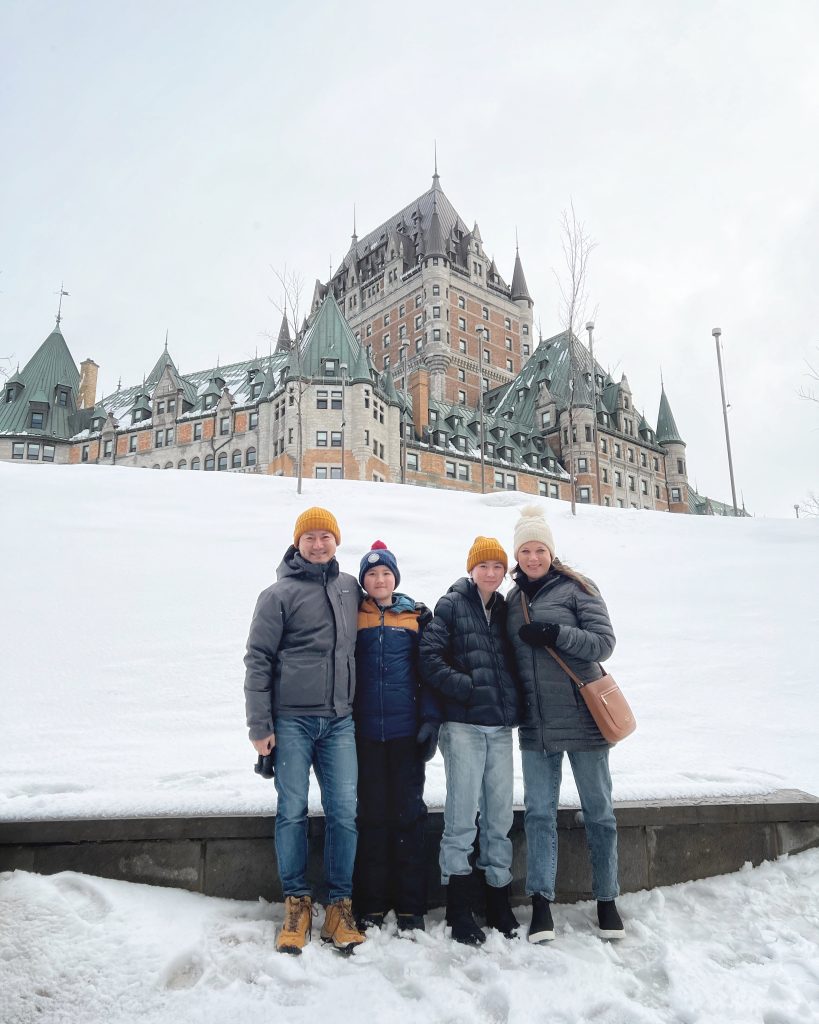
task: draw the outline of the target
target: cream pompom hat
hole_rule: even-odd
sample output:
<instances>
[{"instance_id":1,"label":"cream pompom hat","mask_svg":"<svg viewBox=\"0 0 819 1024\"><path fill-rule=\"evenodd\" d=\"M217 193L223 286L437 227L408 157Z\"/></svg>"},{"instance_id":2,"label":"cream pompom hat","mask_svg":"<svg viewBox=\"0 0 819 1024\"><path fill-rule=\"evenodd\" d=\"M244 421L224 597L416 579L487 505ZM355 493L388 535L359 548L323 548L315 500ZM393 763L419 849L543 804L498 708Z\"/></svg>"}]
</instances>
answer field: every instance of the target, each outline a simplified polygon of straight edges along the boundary
<instances>
[{"instance_id":1,"label":"cream pompom hat","mask_svg":"<svg viewBox=\"0 0 819 1024\"><path fill-rule=\"evenodd\" d=\"M555 556L555 544L551 529L546 521L542 508L536 505L529 505L522 508L520 518L515 526L513 550L516 559L519 549L528 541L540 541L549 551L553 560Z\"/></svg>"}]
</instances>

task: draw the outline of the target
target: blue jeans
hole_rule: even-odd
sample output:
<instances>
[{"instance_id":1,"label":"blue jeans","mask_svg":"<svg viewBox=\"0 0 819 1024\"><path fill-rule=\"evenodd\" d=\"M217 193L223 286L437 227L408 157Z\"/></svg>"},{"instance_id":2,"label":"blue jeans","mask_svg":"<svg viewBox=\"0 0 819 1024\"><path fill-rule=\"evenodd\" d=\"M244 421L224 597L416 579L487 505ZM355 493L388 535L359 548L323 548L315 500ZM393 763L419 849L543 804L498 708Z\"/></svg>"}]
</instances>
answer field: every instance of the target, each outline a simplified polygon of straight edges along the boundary
<instances>
[{"instance_id":1,"label":"blue jeans","mask_svg":"<svg viewBox=\"0 0 819 1024\"><path fill-rule=\"evenodd\" d=\"M440 730L439 743L443 756L446 779L446 798L444 814L444 829L439 856L442 884L447 885L451 875L469 875L471 871L469 860L476 833L476 817L479 813L479 846L478 867L486 873L487 884L494 887L503 887L511 882L512 843L508 835L513 823L513 761L511 728L503 728L489 734L470 724L445 721Z\"/></svg>"},{"instance_id":2,"label":"blue jeans","mask_svg":"<svg viewBox=\"0 0 819 1024\"><path fill-rule=\"evenodd\" d=\"M309 773L312 765L320 787L325 820L324 862L330 902L352 897L352 878L356 849L357 761L353 719L351 715L341 718L326 718L311 716L280 718L275 722L275 784L278 797L275 838L278 866L284 896L310 895L306 879L308 855L308 805Z\"/></svg>"},{"instance_id":3,"label":"blue jeans","mask_svg":"<svg viewBox=\"0 0 819 1024\"><path fill-rule=\"evenodd\" d=\"M530 895L537 893L554 902L558 855L557 812L564 752L551 753L523 750L521 754L524 784L525 828L527 843L527 867L526 892ZM613 900L619 893L616 819L613 810L607 748L588 751L567 752L580 798L592 870L593 893L595 900Z\"/></svg>"}]
</instances>

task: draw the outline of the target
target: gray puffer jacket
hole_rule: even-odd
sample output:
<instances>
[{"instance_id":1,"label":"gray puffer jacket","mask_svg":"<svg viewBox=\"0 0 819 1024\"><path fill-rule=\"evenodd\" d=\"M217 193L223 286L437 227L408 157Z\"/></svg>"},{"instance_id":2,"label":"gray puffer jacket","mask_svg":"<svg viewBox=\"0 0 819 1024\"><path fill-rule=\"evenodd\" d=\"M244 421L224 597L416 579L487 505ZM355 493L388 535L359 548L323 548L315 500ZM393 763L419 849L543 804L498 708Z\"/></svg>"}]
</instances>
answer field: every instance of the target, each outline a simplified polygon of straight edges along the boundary
<instances>
[{"instance_id":1,"label":"gray puffer jacket","mask_svg":"<svg viewBox=\"0 0 819 1024\"><path fill-rule=\"evenodd\" d=\"M575 684L545 649L532 647L519 638L518 631L525 621L521 604L521 589L516 585L507 596L507 627L525 697L524 721L519 730L519 745L522 750L536 750L551 753L562 751L580 751L609 746L600 733ZM598 594L588 594L571 578L550 570L529 601L530 621L556 623L561 627L554 649L582 681L590 682L603 675L599 662L606 660L614 650L615 638L605 603Z\"/></svg>"},{"instance_id":2,"label":"gray puffer jacket","mask_svg":"<svg viewBox=\"0 0 819 1024\"><path fill-rule=\"evenodd\" d=\"M360 589L355 577L341 571L335 558L324 566L307 562L292 545L286 553L277 571L277 581L260 594L252 617L245 658L245 700L250 739L261 739L273 733L275 718L300 716L343 717L351 714L355 687L355 647Z\"/></svg>"}]
</instances>

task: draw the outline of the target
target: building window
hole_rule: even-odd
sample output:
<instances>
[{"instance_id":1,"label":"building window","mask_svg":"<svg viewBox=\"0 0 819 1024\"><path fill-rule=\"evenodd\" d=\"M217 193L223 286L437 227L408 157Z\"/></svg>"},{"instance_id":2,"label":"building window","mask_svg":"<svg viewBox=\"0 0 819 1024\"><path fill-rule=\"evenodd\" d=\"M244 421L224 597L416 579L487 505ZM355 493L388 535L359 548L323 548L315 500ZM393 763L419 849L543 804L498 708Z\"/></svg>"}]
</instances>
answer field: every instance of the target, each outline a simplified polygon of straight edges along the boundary
<instances>
[{"instance_id":1,"label":"building window","mask_svg":"<svg viewBox=\"0 0 819 1024\"><path fill-rule=\"evenodd\" d=\"M627 451L628 456L628 460L630 463L634 463L635 459L634 458L634 451L632 448L628 448Z\"/></svg>"},{"instance_id":2,"label":"building window","mask_svg":"<svg viewBox=\"0 0 819 1024\"><path fill-rule=\"evenodd\" d=\"M432 315L434 319L439 319L441 314L440 312L441 306L433 306Z\"/></svg>"},{"instance_id":3,"label":"building window","mask_svg":"<svg viewBox=\"0 0 819 1024\"><path fill-rule=\"evenodd\" d=\"M557 484L550 484L550 497L555 498L559 498L559 488Z\"/></svg>"},{"instance_id":4,"label":"building window","mask_svg":"<svg viewBox=\"0 0 819 1024\"><path fill-rule=\"evenodd\" d=\"M507 350L511 351L512 349L512 338L507 336L505 339L505 346Z\"/></svg>"},{"instance_id":5,"label":"building window","mask_svg":"<svg viewBox=\"0 0 819 1024\"><path fill-rule=\"evenodd\" d=\"M653 457L653 467L655 472L659 472L659 466L658 459L655 455L655 457Z\"/></svg>"},{"instance_id":6,"label":"building window","mask_svg":"<svg viewBox=\"0 0 819 1024\"><path fill-rule=\"evenodd\" d=\"M489 311L487 307L483 306L482 309L482 318L487 321L489 320Z\"/></svg>"},{"instance_id":7,"label":"building window","mask_svg":"<svg viewBox=\"0 0 819 1024\"><path fill-rule=\"evenodd\" d=\"M603 437L600 441L600 448L603 453L606 454L608 453L608 441Z\"/></svg>"},{"instance_id":8,"label":"building window","mask_svg":"<svg viewBox=\"0 0 819 1024\"><path fill-rule=\"evenodd\" d=\"M325 390L318 390L316 394L316 409L328 409L328 392Z\"/></svg>"},{"instance_id":9,"label":"building window","mask_svg":"<svg viewBox=\"0 0 819 1024\"><path fill-rule=\"evenodd\" d=\"M671 488L671 498L672 502L679 503L681 500L681 492L680 488Z\"/></svg>"},{"instance_id":10,"label":"building window","mask_svg":"<svg viewBox=\"0 0 819 1024\"><path fill-rule=\"evenodd\" d=\"M172 427L166 430L165 435L165 441L166 447L173 445L174 441L174 428Z\"/></svg>"},{"instance_id":11,"label":"building window","mask_svg":"<svg viewBox=\"0 0 819 1024\"><path fill-rule=\"evenodd\" d=\"M254 383L251 388L251 400L257 400L260 396L264 385L260 382L258 383Z\"/></svg>"},{"instance_id":12,"label":"building window","mask_svg":"<svg viewBox=\"0 0 819 1024\"><path fill-rule=\"evenodd\" d=\"M620 471L615 471L614 475L615 479L615 486L619 488L622 486L622 475Z\"/></svg>"},{"instance_id":13,"label":"building window","mask_svg":"<svg viewBox=\"0 0 819 1024\"><path fill-rule=\"evenodd\" d=\"M466 331L466 321L464 317L458 317L458 328L462 331Z\"/></svg>"},{"instance_id":14,"label":"building window","mask_svg":"<svg viewBox=\"0 0 819 1024\"><path fill-rule=\"evenodd\" d=\"M42 460L45 462L54 462L55 456L55 446L46 444L43 447L43 451Z\"/></svg>"},{"instance_id":15,"label":"building window","mask_svg":"<svg viewBox=\"0 0 819 1024\"><path fill-rule=\"evenodd\" d=\"M582 503L590 503L591 499L591 491L589 487L584 486L579 488L579 501Z\"/></svg>"},{"instance_id":16,"label":"building window","mask_svg":"<svg viewBox=\"0 0 819 1024\"><path fill-rule=\"evenodd\" d=\"M242 455L240 450L234 450L231 457L231 464L232 468L240 468L242 464Z\"/></svg>"},{"instance_id":17,"label":"building window","mask_svg":"<svg viewBox=\"0 0 819 1024\"><path fill-rule=\"evenodd\" d=\"M167 409L169 413L175 412L176 408L176 402L175 398L170 398L167 403Z\"/></svg>"},{"instance_id":18,"label":"building window","mask_svg":"<svg viewBox=\"0 0 819 1024\"><path fill-rule=\"evenodd\" d=\"M155 430L155 448L162 448L164 440L164 430Z\"/></svg>"},{"instance_id":19,"label":"building window","mask_svg":"<svg viewBox=\"0 0 819 1024\"><path fill-rule=\"evenodd\" d=\"M26 456L28 460L39 460L40 454L40 444L28 443L27 448Z\"/></svg>"},{"instance_id":20,"label":"building window","mask_svg":"<svg viewBox=\"0 0 819 1024\"><path fill-rule=\"evenodd\" d=\"M506 368L508 372L513 372L513 362L511 358L507 358L506 363Z\"/></svg>"},{"instance_id":21,"label":"building window","mask_svg":"<svg viewBox=\"0 0 819 1024\"><path fill-rule=\"evenodd\" d=\"M259 416L258 412L254 411L249 413L248 420L248 429L254 429L258 427L259 420Z\"/></svg>"},{"instance_id":22,"label":"building window","mask_svg":"<svg viewBox=\"0 0 819 1024\"><path fill-rule=\"evenodd\" d=\"M588 443L592 441L592 429L590 425L586 424L585 427L585 439Z\"/></svg>"},{"instance_id":23,"label":"building window","mask_svg":"<svg viewBox=\"0 0 819 1024\"><path fill-rule=\"evenodd\" d=\"M677 459L677 470L678 474L683 475L685 471L684 461L681 459Z\"/></svg>"},{"instance_id":24,"label":"building window","mask_svg":"<svg viewBox=\"0 0 819 1024\"><path fill-rule=\"evenodd\" d=\"M201 466L200 460L197 456L191 459L190 468L193 471L199 471Z\"/></svg>"},{"instance_id":25,"label":"building window","mask_svg":"<svg viewBox=\"0 0 819 1024\"><path fill-rule=\"evenodd\" d=\"M578 458L577 463L577 471L584 473L588 472L588 463L586 458Z\"/></svg>"},{"instance_id":26,"label":"building window","mask_svg":"<svg viewBox=\"0 0 819 1024\"><path fill-rule=\"evenodd\" d=\"M390 364L390 358L389 354L385 354L383 358L383 368L385 372ZM436 331L435 334L440 338L440 331Z\"/></svg>"},{"instance_id":27,"label":"building window","mask_svg":"<svg viewBox=\"0 0 819 1024\"><path fill-rule=\"evenodd\" d=\"M647 457L645 452L641 452L640 458L641 462L641 465L643 468L647 468Z\"/></svg>"},{"instance_id":28,"label":"building window","mask_svg":"<svg viewBox=\"0 0 819 1024\"><path fill-rule=\"evenodd\" d=\"M459 338L459 351L464 354L468 353L467 352L467 341L463 338Z\"/></svg>"},{"instance_id":29,"label":"building window","mask_svg":"<svg viewBox=\"0 0 819 1024\"><path fill-rule=\"evenodd\" d=\"M522 347L522 352L524 356L528 357L530 354L530 348L529 344L523 344Z\"/></svg>"},{"instance_id":30,"label":"building window","mask_svg":"<svg viewBox=\"0 0 819 1024\"><path fill-rule=\"evenodd\" d=\"M63 390L59 390L57 397L58 404L62 407L67 407L68 403L68 393Z\"/></svg>"},{"instance_id":31,"label":"building window","mask_svg":"<svg viewBox=\"0 0 819 1024\"><path fill-rule=\"evenodd\" d=\"M25 448L24 443L13 443L12 448L12 459L17 460L23 460ZM83 461L87 461L87 446L83 450Z\"/></svg>"},{"instance_id":32,"label":"building window","mask_svg":"<svg viewBox=\"0 0 819 1024\"><path fill-rule=\"evenodd\" d=\"M432 293L433 297L440 297L440 286L436 284L432 286ZM437 261L436 264L437 266Z\"/></svg>"},{"instance_id":33,"label":"building window","mask_svg":"<svg viewBox=\"0 0 819 1024\"><path fill-rule=\"evenodd\" d=\"M193 427L193 440L196 441L202 440L202 422L196 422Z\"/></svg>"},{"instance_id":34,"label":"building window","mask_svg":"<svg viewBox=\"0 0 819 1024\"><path fill-rule=\"evenodd\" d=\"M230 432L230 416L224 416L220 418L220 436L227 436Z\"/></svg>"},{"instance_id":35,"label":"building window","mask_svg":"<svg viewBox=\"0 0 819 1024\"><path fill-rule=\"evenodd\" d=\"M610 507L611 503L610 499L607 495L604 498L604 506L606 507Z\"/></svg>"},{"instance_id":36,"label":"building window","mask_svg":"<svg viewBox=\"0 0 819 1024\"><path fill-rule=\"evenodd\" d=\"M418 454L413 452L408 452L406 456L406 465L408 470L418 471L419 467Z\"/></svg>"},{"instance_id":37,"label":"building window","mask_svg":"<svg viewBox=\"0 0 819 1024\"><path fill-rule=\"evenodd\" d=\"M463 390L458 390L458 403L462 405L466 405L466 392Z\"/></svg>"},{"instance_id":38,"label":"building window","mask_svg":"<svg viewBox=\"0 0 819 1024\"><path fill-rule=\"evenodd\" d=\"M227 470L228 466L228 457L226 452L221 452L218 457L217 467L218 471L223 471Z\"/></svg>"},{"instance_id":39,"label":"building window","mask_svg":"<svg viewBox=\"0 0 819 1024\"><path fill-rule=\"evenodd\" d=\"M646 480L641 480L641 492L644 496L648 494L648 485Z\"/></svg>"},{"instance_id":40,"label":"building window","mask_svg":"<svg viewBox=\"0 0 819 1024\"><path fill-rule=\"evenodd\" d=\"M654 485L655 498L658 499L660 498L660 489L658 485Z\"/></svg>"},{"instance_id":41,"label":"building window","mask_svg":"<svg viewBox=\"0 0 819 1024\"><path fill-rule=\"evenodd\" d=\"M331 398L331 408L335 410L341 410L343 406L342 390L334 391L331 392L330 400Z\"/></svg>"},{"instance_id":42,"label":"building window","mask_svg":"<svg viewBox=\"0 0 819 1024\"><path fill-rule=\"evenodd\" d=\"M614 446L614 454L616 458L621 458L621 445L615 441Z\"/></svg>"},{"instance_id":43,"label":"building window","mask_svg":"<svg viewBox=\"0 0 819 1024\"><path fill-rule=\"evenodd\" d=\"M458 298L458 307L461 309L465 309L466 307L465 297L461 294Z\"/></svg>"},{"instance_id":44,"label":"building window","mask_svg":"<svg viewBox=\"0 0 819 1024\"><path fill-rule=\"evenodd\" d=\"M32 412L30 419L30 427L33 429L43 429L44 421L44 412Z\"/></svg>"},{"instance_id":45,"label":"building window","mask_svg":"<svg viewBox=\"0 0 819 1024\"><path fill-rule=\"evenodd\" d=\"M456 465L454 461L445 460L445 472L446 478L451 479L456 479Z\"/></svg>"},{"instance_id":46,"label":"building window","mask_svg":"<svg viewBox=\"0 0 819 1024\"><path fill-rule=\"evenodd\" d=\"M164 414L165 410L165 405L164 401L159 401L157 404L157 414L160 415Z\"/></svg>"},{"instance_id":47,"label":"building window","mask_svg":"<svg viewBox=\"0 0 819 1024\"><path fill-rule=\"evenodd\" d=\"M605 467L601 469L601 477L603 483L609 483L609 478L608 471Z\"/></svg>"},{"instance_id":48,"label":"building window","mask_svg":"<svg viewBox=\"0 0 819 1024\"><path fill-rule=\"evenodd\" d=\"M327 447L328 440L328 436L327 431L317 431L316 436L316 447Z\"/></svg>"},{"instance_id":49,"label":"building window","mask_svg":"<svg viewBox=\"0 0 819 1024\"><path fill-rule=\"evenodd\" d=\"M419 313L415 318L415 329L417 330L421 329L423 321L422 317Z\"/></svg>"},{"instance_id":50,"label":"building window","mask_svg":"<svg viewBox=\"0 0 819 1024\"><path fill-rule=\"evenodd\" d=\"M405 314L405 304L401 303L399 307L399 317L403 317Z\"/></svg>"},{"instance_id":51,"label":"building window","mask_svg":"<svg viewBox=\"0 0 819 1024\"><path fill-rule=\"evenodd\" d=\"M128 442L128 449L129 453L135 453L137 450L137 434L130 434Z\"/></svg>"},{"instance_id":52,"label":"building window","mask_svg":"<svg viewBox=\"0 0 819 1024\"><path fill-rule=\"evenodd\" d=\"M331 447L341 447L342 443L342 435L341 431L331 431Z\"/></svg>"},{"instance_id":53,"label":"building window","mask_svg":"<svg viewBox=\"0 0 819 1024\"><path fill-rule=\"evenodd\" d=\"M422 302L422 297L421 293L417 293L415 297L415 307L417 308L421 306Z\"/></svg>"},{"instance_id":54,"label":"building window","mask_svg":"<svg viewBox=\"0 0 819 1024\"><path fill-rule=\"evenodd\" d=\"M256 455L256 451L255 447L251 447L247 449L245 457L245 466L255 466L257 462Z\"/></svg>"},{"instance_id":55,"label":"building window","mask_svg":"<svg viewBox=\"0 0 819 1024\"><path fill-rule=\"evenodd\" d=\"M107 440L104 442L104 446L103 453L105 458L110 458L112 454L113 448L113 440Z\"/></svg>"},{"instance_id":56,"label":"building window","mask_svg":"<svg viewBox=\"0 0 819 1024\"><path fill-rule=\"evenodd\" d=\"M551 427L552 423L552 410L548 409L541 413L541 425L542 429Z\"/></svg>"},{"instance_id":57,"label":"building window","mask_svg":"<svg viewBox=\"0 0 819 1024\"><path fill-rule=\"evenodd\" d=\"M315 479L327 479L327 467L323 466L315 466Z\"/></svg>"},{"instance_id":58,"label":"building window","mask_svg":"<svg viewBox=\"0 0 819 1024\"><path fill-rule=\"evenodd\" d=\"M628 476L629 486L629 491L635 491L636 487L635 478L632 474Z\"/></svg>"},{"instance_id":59,"label":"building window","mask_svg":"<svg viewBox=\"0 0 819 1024\"><path fill-rule=\"evenodd\" d=\"M458 378L459 382L465 382L465 370L459 367L458 372Z\"/></svg>"},{"instance_id":60,"label":"building window","mask_svg":"<svg viewBox=\"0 0 819 1024\"><path fill-rule=\"evenodd\" d=\"M366 329L366 337L370 337L372 334L372 324L368 322Z\"/></svg>"},{"instance_id":61,"label":"building window","mask_svg":"<svg viewBox=\"0 0 819 1024\"><path fill-rule=\"evenodd\" d=\"M468 464L458 464L458 479L462 481L469 481L470 477L470 469Z\"/></svg>"},{"instance_id":62,"label":"building window","mask_svg":"<svg viewBox=\"0 0 819 1024\"><path fill-rule=\"evenodd\" d=\"M548 497L548 486L546 481L541 480L538 484L538 490L539 496L544 497Z\"/></svg>"}]
</instances>

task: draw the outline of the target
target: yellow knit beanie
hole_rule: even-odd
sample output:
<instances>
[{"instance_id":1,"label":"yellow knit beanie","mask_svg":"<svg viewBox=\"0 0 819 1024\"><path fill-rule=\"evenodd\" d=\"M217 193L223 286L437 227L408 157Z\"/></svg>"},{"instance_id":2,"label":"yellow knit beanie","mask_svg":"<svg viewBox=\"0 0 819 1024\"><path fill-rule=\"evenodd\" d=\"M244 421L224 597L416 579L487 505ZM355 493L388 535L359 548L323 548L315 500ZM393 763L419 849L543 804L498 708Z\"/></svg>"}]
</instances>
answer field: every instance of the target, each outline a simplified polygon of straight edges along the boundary
<instances>
[{"instance_id":1,"label":"yellow knit beanie","mask_svg":"<svg viewBox=\"0 0 819 1024\"><path fill-rule=\"evenodd\" d=\"M337 520L331 512L321 507L311 507L300 514L295 522L293 545L298 546L301 535L307 532L316 531L326 531L333 534L337 544L341 544L341 535Z\"/></svg>"},{"instance_id":2,"label":"yellow knit beanie","mask_svg":"<svg viewBox=\"0 0 819 1024\"><path fill-rule=\"evenodd\" d=\"M471 572L474 566L482 562L493 561L502 562L504 570L508 570L508 560L506 552L497 539L489 537L477 536L468 554L466 564L467 572Z\"/></svg>"}]
</instances>

